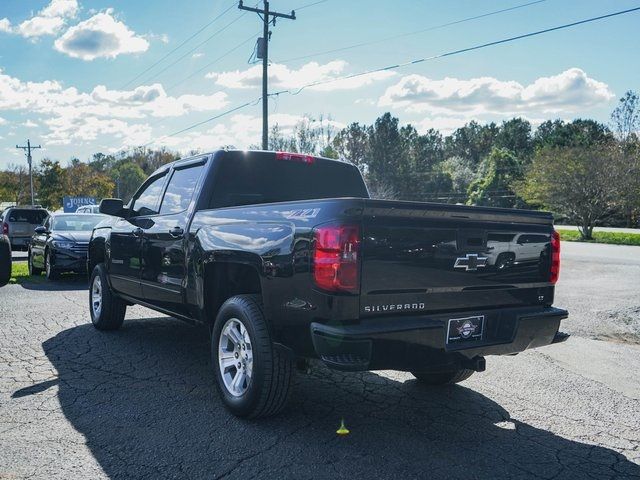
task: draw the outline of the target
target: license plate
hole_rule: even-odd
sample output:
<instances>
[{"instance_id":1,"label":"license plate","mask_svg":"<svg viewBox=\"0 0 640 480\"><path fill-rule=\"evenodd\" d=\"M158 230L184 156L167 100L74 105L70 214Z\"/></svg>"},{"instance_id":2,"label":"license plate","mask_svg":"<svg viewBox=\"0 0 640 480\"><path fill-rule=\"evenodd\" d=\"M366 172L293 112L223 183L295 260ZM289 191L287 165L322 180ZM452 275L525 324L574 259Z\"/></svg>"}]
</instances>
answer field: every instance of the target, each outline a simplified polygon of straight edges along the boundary
<instances>
[{"instance_id":1,"label":"license plate","mask_svg":"<svg viewBox=\"0 0 640 480\"><path fill-rule=\"evenodd\" d=\"M481 340L482 338L484 323L484 315L450 319L448 323L447 344L451 344L472 342Z\"/></svg>"}]
</instances>

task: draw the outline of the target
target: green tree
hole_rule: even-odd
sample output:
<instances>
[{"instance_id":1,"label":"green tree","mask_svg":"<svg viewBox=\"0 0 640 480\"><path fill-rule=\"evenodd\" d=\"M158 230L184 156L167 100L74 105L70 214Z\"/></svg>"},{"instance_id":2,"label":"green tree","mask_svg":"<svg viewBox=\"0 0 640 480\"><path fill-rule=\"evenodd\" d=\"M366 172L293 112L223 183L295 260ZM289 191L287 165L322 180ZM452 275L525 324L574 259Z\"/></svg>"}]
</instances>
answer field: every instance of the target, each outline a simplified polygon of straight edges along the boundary
<instances>
[{"instance_id":1,"label":"green tree","mask_svg":"<svg viewBox=\"0 0 640 480\"><path fill-rule=\"evenodd\" d=\"M515 118L503 122L498 131L495 137L494 148L500 148L510 150L516 157L521 165L527 164L530 160L533 154L533 140L531 134L531 125L529 121L521 118Z\"/></svg>"},{"instance_id":2,"label":"green tree","mask_svg":"<svg viewBox=\"0 0 640 480\"><path fill-rule=\"evenodd\" d=\"M469 197L467 203L471 205L479 205L501 207L511 207L515 206L515 195L512 188L512 184L521 176L520 164L515 156L510 150L503 148L494 148L488 157L484 160L480 166L478 174L478 178L471 183L468 190Z\"/></svg>"},{"instance_id":3,"label":"green tree","mask_svg":"<svg viewBox=\"0 0 640 480\"><path fill-rule=\"evenodd\" d=\"M547 121L542 123L538 128L534 136L534 145L539 148L550 147L587 147L612 144L614 139L613 134L607 126L596 121L588 119L577 119L568 123L561 120Z\"/></svg>"},{"instance_id":4,"label":"green tree","mask_svg":"<svg viewBox=\"0 0 640 480\"><path fill-rule=\"evenodd\" d=\"M129 201L135 192L146 178L147 176L141 168L135 163L131 161L127 161L119 164L116 167L112 169L110 173L112 181L115 185L116 190L113 194L122 199L125 203Z\"/></svg>"},{"instance_id":5,"label":"green tree","mask_svg":"<svg viewBox=\"0 0 640 480\"><path fill-rule=\"evenodd\" d=\"M478 165L490 152L493 147L498 132L498 128L493 122L483 126L474 120L464 126L454 131L451 136L446 137L445 142L445 157L460 157L468 160L474 165Z\"/></svg>"},{"instance_id":6,"label":"green tree","mask_svg":"<svg viewBox=\"0 0 640 480\"><path fill-rule=\"evenodd\" d=\"M548 147L538 150L532 163L523 181L514 184L517 193L530 203L558 212L568 217L569 221L576 222L584 239L591 239L594 226L614 210L619 196L619 187L622 177L624 161L617 149L606 146L590 147Z\"/></svg>"},{"instance_id":7,"label":"green tree","mask_svg":"<svg viewBox=\"0 0 640 480\"><path fill-rule=\"evenodd\" d=\"M58 161L53 161L47 158L41 161L38 174L40 186L38 192L39 203L49 210L56 210L62 206L62 197L66 194L65 189L65 172Z\"/></svg>"},{"instance_id":8,"label":"green tree","mask_svg":"<svg viewBox=\"0 0 640 480\"><path fill-rule=\"evenodd\" d=\"M611 116L613 126L618 137L621 141L625 142L632 137L637 138L640 127L640 96L635 92L629 89L619 101Z\"/></svg>"}]
</instances>

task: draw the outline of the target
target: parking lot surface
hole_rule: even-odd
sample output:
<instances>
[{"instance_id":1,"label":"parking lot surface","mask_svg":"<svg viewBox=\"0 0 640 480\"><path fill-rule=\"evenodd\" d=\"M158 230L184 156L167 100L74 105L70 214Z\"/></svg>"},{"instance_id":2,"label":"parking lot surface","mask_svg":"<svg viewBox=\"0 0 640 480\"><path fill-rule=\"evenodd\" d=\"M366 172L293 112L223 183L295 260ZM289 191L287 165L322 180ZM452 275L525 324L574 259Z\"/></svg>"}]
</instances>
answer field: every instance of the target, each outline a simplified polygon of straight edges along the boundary
<instances>
[{"instance_id":1,"label":"parking lot surface","mask_svg":"<svg viewBox=\"0 0 640 480\"><path fill-rule=\"evenodd\" d=\"M0 478L287 478L640 478L640 280L640 248L563 243L563 266L555 303L572 311L562 329L574 335L567 342L509 357L488 357L487 370L458 385L444 388L426 388L416 383L411 375L399 372L337 373L317 365L309 374L297 374L289 408L278 417L257 421L239 420L225 411L215 392L206 331L139 307L130 308L123 328L116 332L97 332L89 323L86 278L65 278L56 283L38 282L0 288ZM350 434L341 438L334 433L343 417Z\"/></svg>"}]
</instances>

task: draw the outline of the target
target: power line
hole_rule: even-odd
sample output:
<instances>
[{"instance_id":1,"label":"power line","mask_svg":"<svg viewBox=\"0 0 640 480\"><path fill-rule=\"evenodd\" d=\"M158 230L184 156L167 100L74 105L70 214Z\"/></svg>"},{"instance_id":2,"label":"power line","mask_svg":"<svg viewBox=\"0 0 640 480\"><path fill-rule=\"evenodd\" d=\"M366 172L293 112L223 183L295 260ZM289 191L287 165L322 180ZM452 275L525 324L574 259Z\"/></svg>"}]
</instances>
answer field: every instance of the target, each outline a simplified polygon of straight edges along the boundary
<instances>
[{"instance_id":1,"label":"power line","mask_svg":"<svg viewBox=\"0 0 640 480\"><path fill-rule=\"evenodd\" d=\"M514 41L568 28L600 20L633 12L640 10L640 6L632 8L582 20L549 28L485 43L443 53L431 56L384 67L377 68L349 75L314 82L304 85L293 92L289 89L269 94L271 96L279 95L285 93L296 95L300 93L303 89L327 84L342 80L346 80L362 76L418 64L428 61L447 57L502 44L509 43Z\"/></svg>"},{"instance_id":2,"label":"power line","mask_svg":"<svg viewBox=\"0 0 640 480\"><path fill-rule=\"evenodd\" d=\"M215 120L246 107L256 104L261 101L262 97L258 97L258 98L235 107L226 111L204 120L182 129L174 132L170 134L165 135L146 144L142 146L143 148L153 144L161 140L175 136L193 129L204 124Z\"/></svg>"},{"instance_id":3,"label":"power line","mask_svg":"<svg viewBox=\"0 0 640 480\"><path fill-rule=\"evenodd\" d=\"M334 49L317 52L300 56L294 57L281 61L281 63L286 63L322 55L340 52L357 48L386 42L388 41L415 35L475 20L527 7L533 5L545 2L547 0L536 0L531 2L482 14L454 21L432 26L427 28L401 34L385 37L370 41L354 44L347 46Z\"/></svg>"},{"instance_id":4,"label":"power line","mask_svg":"<svg viewBox=\"0 0 640 480\"><path fill-rule=\"evenodd\" d=\"M497 45L512 42L521 39L535 36L579 25L638 11L640 7L633 8L611 13L541 30L486 43L452 51L399 64L383 67L362 72L341 77L320 81L310 83L301 87L294 93L289 90L283 90L269 94L267 96L275 96L286 93L296 95L306 88L330 83L341 80L349 79L373 73L422 63L431 60L451 56ZM197 127L240 109L263 100L260 96L258 99L244 104L203 121L197 123L177 132L161 137L160 139L174 136ZM145 147L153 143L153 141L145 145Z\"/></svg>"},{"instance_id":5,"label":"power line","mask_svg":"<svg viewBox=\"0 0 640 480\"><path fill-rule=\"evenodd\" d=\"M178 58L161 70L141 83L148 83L152 78L157 77L179 62L199 48L203 45L211 40L226 30L243 17L246 13L243 13L204 40L195 47L188 51Z\"/></svg>"},{"instance_id":6,"label":"power line","mask_svg":"<svg viewBox=\"0 0 640 480\"><path fill-rule=\"evenodd\" d=\"M252 35L221 55L211 62L207 64L181 80L173 84L167 88L167 91L170 91L179 85L194 77L196 75L206 69L209 68L225 57L237 50L244 45L255 38L255 34Z\"/></svg>"},{"instance_id":7,"label":"power line","mask_svg":"<svg viewBox=\"0 0 640 480\"><path fill-rule=\"evenodd\" d=\"M190 36L173 49L129 81L121 87L122 90L139 78L159 64L187 43L194 38L211 25L231 10L235 5L235 0L234 0L232 4L221 13Z\"/></svg>"},{"instance_id":8,"label":"power line","mask_svg":"<svg viewBox=\"0 0 640 480\"><path fill-rule=\"evenodd\" d=\"M294 9L296 12L313 6L327 2L328 0L321 0L308 4L302 6Z\"/></svg>"}]
</instances>

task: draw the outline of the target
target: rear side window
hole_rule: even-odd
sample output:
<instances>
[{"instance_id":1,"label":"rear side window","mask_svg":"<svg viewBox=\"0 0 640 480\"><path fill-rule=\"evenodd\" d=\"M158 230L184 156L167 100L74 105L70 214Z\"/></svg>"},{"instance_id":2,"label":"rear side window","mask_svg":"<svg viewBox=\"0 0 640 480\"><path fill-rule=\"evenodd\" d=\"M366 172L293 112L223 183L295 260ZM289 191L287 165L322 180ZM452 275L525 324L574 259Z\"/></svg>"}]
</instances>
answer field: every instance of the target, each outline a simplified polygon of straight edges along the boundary
<instances>
[{"instance_id":1,"label":"rear side window","mask_svg":"<svg viewBox=\"0 0 640 480\"><path fill-rule=\"evenodd\" d=\"M14 209L9 212L7 220L10 222L21 222L28 223L34 225L41 225L48 214L45 210Z\"/></svg>"},{"instance_id":2,"label":"rear side window","mask_svg":"<svg viewBox=\"0 0 640 480\"><path fill-rule=\"evenodd\" d=\"M200 165L174 170L164 195L160 211L161 214L168 214L181 212L187 209L190 203L199 179L205 165L201 164Z\"/></svg>"},{"instance_id":3,"label":"rear side window","mask_svg":"<svg viewBox=\"0 0 640 480\"><path fill-rule=\"evenodd\" d=\"M293 161L277 160L273 154L255 154L248 156L238 152L229 154L219 160L220 164L217 171L217 177L210 208L313 199L344 197L369 198L366 187L358 170L351 165L335 161L317 160L311 164Z\"/></svg>"}]
</instances>

